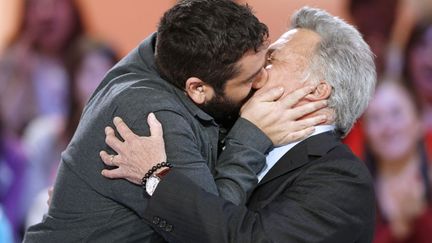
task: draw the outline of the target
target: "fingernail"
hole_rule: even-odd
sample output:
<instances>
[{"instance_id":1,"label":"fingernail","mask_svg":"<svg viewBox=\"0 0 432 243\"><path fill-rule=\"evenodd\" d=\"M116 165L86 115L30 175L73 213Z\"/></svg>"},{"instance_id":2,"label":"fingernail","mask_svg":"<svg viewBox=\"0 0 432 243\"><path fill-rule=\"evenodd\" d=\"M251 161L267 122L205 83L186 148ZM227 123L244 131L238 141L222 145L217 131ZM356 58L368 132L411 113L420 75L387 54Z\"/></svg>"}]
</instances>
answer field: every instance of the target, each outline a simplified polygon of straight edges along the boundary
<instances>
[{"instance_id":1,"label":"fingernail","mask_svg":"<svg viewBox=\"0 0 432 243\"><path fill-rule=\"evenodd\" d=\"M123 120L119 117L114 117L114 123L117 124L121 122Z\"/></svg>"},{"instance_id":2,"label":"fingernail","mask_svg":"<svg viewBox=\"0 0 432 243\"><path fill-rule=\"evenodd\" d=\"M119 123L123 120L119 117L117 116L115 117L114 118L114 123L118 124Z\"/></svg>"},{"instance_id":3,"label":"fingernail","mask_svg":"<svg viewBox=\"0 0 432 243\"><path fill-rule=\"evenodd\" d=\"M109 129L108 125L107 128L106 126L104 130L106 135L107 133L108 135Z\"/></svg>"},{"instance_id":4,"label":"fingernail","mask_svg":"<svg viewBox=\"0 0 432 243\"><path fill-rule=\"evenodd\" d=\"M150 112L152 113L149 113L148 118L154 121L155 117L154 113Z\"/></svg>"}]
</instances>

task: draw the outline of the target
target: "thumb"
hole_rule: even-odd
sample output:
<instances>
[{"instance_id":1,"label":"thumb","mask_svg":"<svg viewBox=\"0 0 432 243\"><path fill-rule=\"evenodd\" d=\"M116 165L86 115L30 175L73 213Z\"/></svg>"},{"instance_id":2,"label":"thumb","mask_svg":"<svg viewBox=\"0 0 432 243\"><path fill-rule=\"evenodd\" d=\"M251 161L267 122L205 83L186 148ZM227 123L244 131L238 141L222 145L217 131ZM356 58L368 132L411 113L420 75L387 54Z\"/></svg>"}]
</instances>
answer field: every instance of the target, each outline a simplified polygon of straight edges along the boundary
<instances>
[{"instance_id":1,"label":"thumb","mask_svg":"<svg viewBox=\"0 0 432 243\"><path fill-rule=\"evenodd\" d=\"M161 123L157 120L154 114L155 113L149 113L147 121L149 126L150 132L150 136L155 137L162 137L163 135L163 131Z\"/></svg>"}]
</instances>

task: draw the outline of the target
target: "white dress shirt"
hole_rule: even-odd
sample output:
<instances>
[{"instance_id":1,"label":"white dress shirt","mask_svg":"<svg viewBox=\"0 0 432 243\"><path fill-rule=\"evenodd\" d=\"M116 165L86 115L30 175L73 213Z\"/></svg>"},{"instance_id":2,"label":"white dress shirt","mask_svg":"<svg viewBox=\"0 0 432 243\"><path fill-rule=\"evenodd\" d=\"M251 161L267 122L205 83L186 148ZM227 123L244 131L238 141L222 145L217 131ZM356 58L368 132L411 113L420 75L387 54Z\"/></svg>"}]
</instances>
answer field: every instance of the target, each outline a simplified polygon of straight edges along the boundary
<instances>
[{"instance_id":1,"label":"white dress shirt","mask_svg":"<svg viewBox=\"0 0 432 243\"><path fill-rule=\"evenodd\" d=\"M268 172L276 163L280 158L296 145L302 141L304 140L305 139L298 141L290 143L286 145L279 147L277 147L270 151L268 155L266 157L266 164L262 171L258 174L258 181L261 181L262 179ZM332 125L318 125L320 126L315 126L315 131L311 135L306 138L308 138L315 135L334 130L336 126Z\"/></svg>"}]
</instances>

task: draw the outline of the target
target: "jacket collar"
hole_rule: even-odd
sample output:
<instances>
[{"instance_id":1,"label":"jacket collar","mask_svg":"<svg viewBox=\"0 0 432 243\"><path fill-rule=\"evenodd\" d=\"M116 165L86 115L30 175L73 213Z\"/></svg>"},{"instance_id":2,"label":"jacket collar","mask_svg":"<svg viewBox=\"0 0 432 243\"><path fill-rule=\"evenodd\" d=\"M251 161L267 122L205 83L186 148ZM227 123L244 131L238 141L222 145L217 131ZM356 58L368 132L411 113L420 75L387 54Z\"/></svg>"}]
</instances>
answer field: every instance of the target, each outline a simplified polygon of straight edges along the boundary
<instances>
[{"instance_id":1,"label":"jacket collar","mask_svg":"<svg viewBox=\"0 0 432 243\"><path fill-rule=\"evenodd\" d=\"M294 170L325 155L336 146L341 143L339 136L333 130L328 132L322 133L308 138L296 145L283 156L279 160L260 182L258 185L264 184L271 180L284 174Z\"/></svg>"}]
</instances>

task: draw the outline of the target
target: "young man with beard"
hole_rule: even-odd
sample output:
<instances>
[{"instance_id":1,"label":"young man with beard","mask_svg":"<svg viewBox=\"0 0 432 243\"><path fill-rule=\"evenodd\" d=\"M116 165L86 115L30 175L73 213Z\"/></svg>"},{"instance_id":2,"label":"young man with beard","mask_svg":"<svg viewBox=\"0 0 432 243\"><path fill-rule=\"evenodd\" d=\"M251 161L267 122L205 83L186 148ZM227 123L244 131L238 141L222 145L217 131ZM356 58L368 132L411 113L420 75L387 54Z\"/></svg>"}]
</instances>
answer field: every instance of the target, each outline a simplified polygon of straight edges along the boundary
<instances>
[{"instance_id":1,"label":"young man with beard","mask_svg":"<svg viewBox=\"0 0 432 243\"><path fill-rule=\"evenodd\" d=\"M126 241L159 242L164 241L142 218L149 198L140 187L141 179L109 180L101 175L100 171L106 167L99 157L99 151L106 150L104 128L112 125L113 117L120 116L140 135L149 135L149 128L145 121L149 113L153 112L164 126L167 155L171 163L207 192L220 196L236 204L243 204L256 184L256 174L265 165L264 153L274 145L280 145L302 137L312 132L311 126L322 121L326 116L320 116L301 121L294 120L327 104L321 101L290 110L294 103L313 89L306 87L290 97L280 98L284 89L276 88L255 99L254 103L242 109L252 111L250 115L237 118L240 107L253 92L265 83L267 74L264 65L266 60L268 31L266 26L259 22L248 7L239 5L229 0L187 0L179 2L164 14L157 31L148 38L109 71L85 108L77 131L63 154L49 211L41 223L30 227L26 233L24 242L122 242ZM219 125L229 126L236 121L226 136L223 150L218 156ZM162 229L168 231L173 229L167 226ZM111 162L117 162L111 156ZM291 123L287 130L286 123Z\"/></svg>"}]
</instances>

